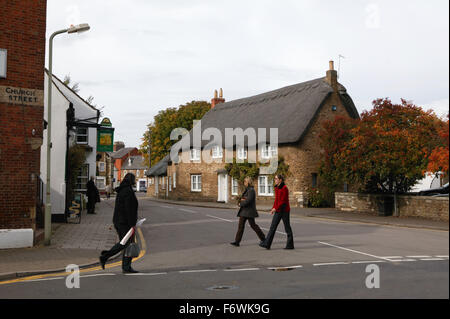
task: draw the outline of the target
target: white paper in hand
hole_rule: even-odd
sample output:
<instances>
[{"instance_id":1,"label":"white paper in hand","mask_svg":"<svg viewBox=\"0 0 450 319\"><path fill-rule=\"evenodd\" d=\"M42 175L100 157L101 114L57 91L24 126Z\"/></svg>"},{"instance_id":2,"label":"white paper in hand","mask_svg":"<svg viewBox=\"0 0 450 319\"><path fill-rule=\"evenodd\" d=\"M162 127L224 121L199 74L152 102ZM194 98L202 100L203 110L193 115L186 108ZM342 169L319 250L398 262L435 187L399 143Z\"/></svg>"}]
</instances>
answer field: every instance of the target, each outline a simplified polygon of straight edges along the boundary
<instances>
[{"instance_id":1,"label":"white paper in hand","mask_svg":"<svg viewBox=\"0 0 450 319\"><path fill-rule=\"evenodd\" d=\"M120 242L120 243L122 246L126 245L127 242L134 233L134 227L132 227L123 238Z\"/></svg>"}]
</instances>

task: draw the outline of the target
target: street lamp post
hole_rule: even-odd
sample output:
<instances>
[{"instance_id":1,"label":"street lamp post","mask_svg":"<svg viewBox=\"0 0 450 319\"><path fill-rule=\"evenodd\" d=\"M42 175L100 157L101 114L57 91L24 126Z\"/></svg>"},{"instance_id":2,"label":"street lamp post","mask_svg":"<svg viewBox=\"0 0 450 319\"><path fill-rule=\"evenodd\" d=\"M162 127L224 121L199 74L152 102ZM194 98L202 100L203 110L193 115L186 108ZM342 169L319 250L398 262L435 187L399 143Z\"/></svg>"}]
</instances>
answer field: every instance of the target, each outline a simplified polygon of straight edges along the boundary
<instances>
[{"instance_id":1,"label":"street lamp post","mask_svg":"<svg viewBox=\"0 0 450 319\"><path fill-rule=\"evenodd\" d=\"M52 92L52 66L53 44L53 40L56 35L64 33L79 33L90 30L90 26L87 24L81 24L76 26L70 26L69 28L61 30L55 32L50 36L49 43L49 52L48 85L48 100L47 104L48 108L47 117L47 154L46 185L46 197L45 220L44 228L45 234L44 244L47 246L50 245L51 239L51 203L50 199L51 187L50 183L51 167L51 114Z\"/></svg>"}]
</instances>

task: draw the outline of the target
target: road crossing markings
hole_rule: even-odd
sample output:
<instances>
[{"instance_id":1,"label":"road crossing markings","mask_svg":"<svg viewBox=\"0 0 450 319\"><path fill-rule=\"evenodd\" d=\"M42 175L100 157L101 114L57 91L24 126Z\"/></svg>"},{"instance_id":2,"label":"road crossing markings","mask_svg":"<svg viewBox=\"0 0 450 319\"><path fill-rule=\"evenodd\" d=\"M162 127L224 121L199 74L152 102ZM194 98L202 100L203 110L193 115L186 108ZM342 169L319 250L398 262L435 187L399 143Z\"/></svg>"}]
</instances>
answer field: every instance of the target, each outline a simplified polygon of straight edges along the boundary
<instances>
[{"instance_id":1,"label":"road crossing markings","mask_svg":"<svg viewBox=\"0 0 450 319\"><path fill-rule=\"evenodd\" d=\"M286 233L279 231L277 231L275 232L283 235L288 235ZM261 229L268 231L270 231L270 229L261 227Z\"/></svg>"},{"instance_id":2,"label":"road crossing markings","mask_svg":"<svg viewBox=\"0 0 450 319\"><path fill-rule=\"evenodd\" d=\"M206 215L207 216L213 218L214 218L228 222L233 223L234 221L221 218L220 218L216 216Z\"/></svg>"},{"instance_id":3,"label":"road crossing markings","mask_svg":"<svg viewBox=\"0 0 450 319\"><path fill-rule=\"evenodd\" d=\"M166 275L169 273L165 272L160 272L162 273L140 273L130 274L126 274L126 276L153 276L162 275Z\"/></svg>"},{"instance_id":4,"label":"road crossing markings","mask_svg":"<svg viewBox=\"0 0 450 319\"><path fill-rule=\"evenodd\" d=\"M419 260L423 261L437 261L446 260L443 258L424 258Z\"/></svg>"},{"instance_id":5,"label":"road crossing markings","mask_svg":"<svg viewBox=\"0 0 450 319\"><path fill-rule=\"evenodd\" d=\"M179 210L190 213L198 213L195 211L187 209L179 208Z\"/></svg>"},{"instance_id":6,"label":"road crossing markings","mask_svg":"<svg viewBox=\"0 0 450 319\"><path fill-rule=\"evenodd\" d=\"M186 270L184 271L179 271L179 273L195 273L210 272L215 272L218 270Z\"/></svg>"},{"instance_id":7,"label":"road crossing markings","mask_svg":"<svg viewBox=\"0 0 450 319\"><path fill-rule=\"evenodd\" d=\"M352 264L367 264L379 263L383 263L387 262L383 260L378 260L376 261L360 261L352 262Z\"/></svg>"},{"instance_id":8,"label":"road crossing markings","mask_svg":"<svg viewBox=\"0 0 450 319\"><path fill-rule=\"evenodd\" d=\"M322 242L319 241L318 243L325 245L326 245L340 249L356 253L368 256L379 259L389 260L388 258L376 256L371 254L368 254L363 252L350 249L344 247L336 246L338 245L333 245L328 243Z\"/></svg>"},{"instance_id":9,"label":"road crossing markings","mask_svg":"<svg viewBox=\"0 0 450 319\"><path fill-rule=\"evenodd\" d=\"M323 266L338 265L346 265L350 263L346 262L334 262L332 263L323 263L313 264L313 266Z\"/></svg>"},{"instance_id":10,"label":"road crossing markings","mask_svg":"<svg viewBox=\"0 0 450 319\"><path fill-rule=\"evenodd\" d=\"M245 269L226 269L223 271L227 272L231 272L246 271L253 271L260 270L260 268L247 268Z\"/></svg>"}]
</instances>

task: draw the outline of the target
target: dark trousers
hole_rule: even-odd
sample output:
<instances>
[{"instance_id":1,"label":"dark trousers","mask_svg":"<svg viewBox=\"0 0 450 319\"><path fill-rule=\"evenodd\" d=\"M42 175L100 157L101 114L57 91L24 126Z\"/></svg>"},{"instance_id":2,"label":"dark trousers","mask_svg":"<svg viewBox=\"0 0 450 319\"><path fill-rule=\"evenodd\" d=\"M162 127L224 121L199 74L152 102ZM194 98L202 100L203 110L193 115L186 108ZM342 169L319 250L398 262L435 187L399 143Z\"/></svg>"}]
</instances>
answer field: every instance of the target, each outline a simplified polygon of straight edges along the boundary
<instances>
[{"instance_id":1,"label":"dark trousers","mask_svg":"<svg viewBox=\"0 0 450 319\"><path fill-rule=\"evenodd\" d=\"M248 220L251 227L255 232L261 241L265 241L265 236L259 226L255 223L255 219L253 218L241 217L240 216L238 229L235 240L236 244L241 242L245 227L246 221Z\"/></svg>"},{"instance_id":2,"label":"dark trousers","mask_svg":"<svg viewBox=\"0 0 450 319\"><path fill-rule=\"evenodd\" d=\"M90 199L88 199L87 208L87 213L90 214L94 213L95 211L95 205L96 203L94 198Z\"/></svg>"},{"instance_id":3,"label":"dark trousers","mask_svg":"<svg viewBox=\"0 0 450 319\"><path fill-rule=\"evenodd\" d=\"M287 233L287 241L286 248L294 248L293 232L292 231L290 224L290 212L282 212L284 213L275 212L273 218L272 223L268 234L267 235L266 240L264 244L266 247L270 248L272 244L277 228L281 220L283 221L286 233Z\"/></svg>"},{"instance_id":4,"label":"dark trousers","mask_svg":"<svg viewBox=\"0 0 450 319\"><path fill-rule=\"evenodd\" d=\"M126 249L129 245L134 239L134 235L128 240L125 246L121 246L120 242L125 236L130 229L131 227L124 225L115 225L115 228L119 236L119 242L112 247L109 251L102 251L101 255L107 259L115 255L121 251ZM131 266L132 257L127 257L123 256L122 261L122 269L125 270L130 270Z\"/></svg>"}]
</instances>

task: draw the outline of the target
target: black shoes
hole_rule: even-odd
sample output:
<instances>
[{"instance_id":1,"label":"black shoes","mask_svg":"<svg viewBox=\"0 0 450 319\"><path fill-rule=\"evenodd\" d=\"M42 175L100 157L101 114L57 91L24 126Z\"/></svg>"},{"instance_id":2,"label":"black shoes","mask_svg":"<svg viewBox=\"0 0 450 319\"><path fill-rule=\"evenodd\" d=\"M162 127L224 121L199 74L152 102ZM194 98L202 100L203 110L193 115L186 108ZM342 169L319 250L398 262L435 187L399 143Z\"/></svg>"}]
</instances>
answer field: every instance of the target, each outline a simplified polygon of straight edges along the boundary
<instances>
[{"instance_id":1,"label":"black shoes","mask_svg":"<svg viewBox=\"0 0 450 319\"><path fill-rule=\"evenodd\" d=\"M105 268L106 259L103 255L99 257L100 264L103 270L105 269Z\"/></svg>"},{"instance_id":2,"label":"black shoes","mask_svg":"<svg viewBox=\"0 0 450 319\"><path fill-rule=\"evenodd\" d=\"M124 269L123 268L123 273L125 274L129 273L127 274L138 273L140 272L138 271L137 271L130 267L131 268L126 270Z\"/></svg>"},{"instance_id":3,"label":"black shoes","mask_svg":"<svg viewBox=\"0 0 450 319\"><path fill-rule=\"evenodd\" d=\"M259 245L259 246L268 250L270 250L270 247L267 246L263 243L265 242L261 242Z\"/></svg>"},{"instance_id":4,"label":"black shoes","mask_svg":"<svg viewBox=\"0 0 450 319\"><path fill-rule=\"evenodd\" d=\"M236 247L239 247L240 245L240 244L236 242L234 242L230 243L230 244Z\"/></svg>"},{"instance_id":5,"label":"black shoes","mask_svg":"<svg viewBox=\"0 0 450 319\"><path fill-rule=\"evenodd\" d=\"M296 248L292 247L286 247L283 249L288 250L293 250Z\"/></svg>"}]
</instances>

